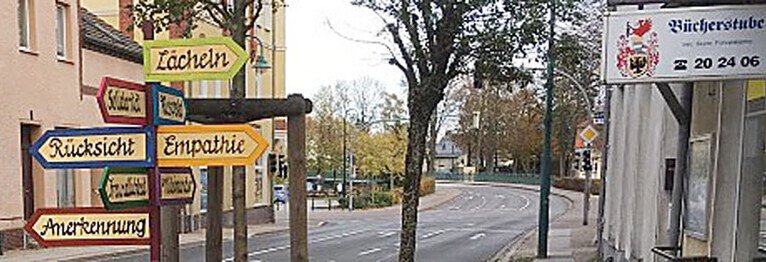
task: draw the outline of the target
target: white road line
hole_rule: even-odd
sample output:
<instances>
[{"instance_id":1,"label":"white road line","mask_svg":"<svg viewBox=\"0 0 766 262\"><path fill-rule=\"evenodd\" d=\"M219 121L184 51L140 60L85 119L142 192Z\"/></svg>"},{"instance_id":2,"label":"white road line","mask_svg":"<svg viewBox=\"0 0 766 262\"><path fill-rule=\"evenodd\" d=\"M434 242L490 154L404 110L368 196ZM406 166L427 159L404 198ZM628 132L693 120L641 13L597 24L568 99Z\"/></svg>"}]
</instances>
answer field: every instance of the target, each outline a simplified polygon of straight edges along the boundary
<instances>
[{"instance_id":1,"label":"white road line","mask_svg":"<svg viewBox=\"0 0 766 262\"><path fill-rule=\"evenodd\" d=\"M374 248L369 250L368 250L358 253L358 256L363 256L377 252L381 251L383 249L379 248Z\"/></svg>"},{"instance_id":2,"label":"white road line","mask_svg":"<svg viewBox=\"0 0 766 262\"><path fill-rule=\"evenodd\" d=\"M447 231L444 230L439 230L422 236L421 239L426 239L443 233Z\"/></svg>"},{"instance_id":3,"label":"white road line","mask_svg":"<svg viewBox=\"0 0 766 262\"><path fill-rule=\"evenodd\" d=\"M525 205L519 209L519 211L524 210L529 206L531 202L530 199L523 195L518 195L521 196L525 201Z\"/></svg>"},{"instance_id":4,"label":"white road line","mask_svg":"<svg viewBox=\"0 0 766 262\"><path fill-rule=\"evenodd\" d=\"M357 231L353 231L341 234L331 235L326 237L315 239L308 242L310 243L317 243L325 241L332 240L345 237L354 235L365 232L365 230L359 230ZM290 245L285 245L283 246L273 247L266 249L255 251L248 254L248 257L260 255L283 250L290 248ZM233 257L227 258L222 261L226 262L234 261Z\"/></svg>"},{"instance_id":5,"label":"white road line","mask_svg":"<svg viewBox=\"0 0 766 262\"><path fill-rule=\"evenodd\" d=\"M471 237L470 236L470 240L476 240L485 236L487 235L484 233L480 233L475 235Z\"/></svg>"},{"instance_id":6,"label":"white road line","mask_svg":"<svg viewBox=\"0 0 766 262\"><path fill-rule=\"evenodd\" d=\"M501 199L505 199L505 196L503 195L498 194L497 196L496 194L496 197Z\"/></svg>"},{"instance_id":7,"label":"white road line","mask_svg":"<svg viewBox=\"0 0 766 262\"><path fill-rule=\"evenodd\" d=\"M499 208L504 209L506 208L506 205L500 205L502 206Z\"/></svg>"},{"instance_id":8,"label":"white road line","mask_svg":"<svg viewBox=\"0 0 766 262\"><path fill-rule=\"evenodd\" d=\"M396 234L396 232L378 232L380 238L384 238L389 237Z\"/></svg>"}]
</instances>

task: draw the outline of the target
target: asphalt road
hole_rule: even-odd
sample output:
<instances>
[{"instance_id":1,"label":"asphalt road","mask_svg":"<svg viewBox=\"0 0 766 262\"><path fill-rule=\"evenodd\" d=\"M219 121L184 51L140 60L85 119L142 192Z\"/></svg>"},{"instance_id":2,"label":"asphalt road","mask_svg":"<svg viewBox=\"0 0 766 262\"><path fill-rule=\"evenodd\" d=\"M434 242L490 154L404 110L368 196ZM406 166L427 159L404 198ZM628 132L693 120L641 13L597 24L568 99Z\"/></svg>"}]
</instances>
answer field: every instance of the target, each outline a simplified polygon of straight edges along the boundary
<instances>
[{"instance_id":1,"label":"asphalt road","mask_svg":"<svg viewBox=\"0 0 766 262\"><path fill-rule=\"evenodd\" d=\"M433 209L420 212L419 217L416 260L421 261L486 261L507 244L517 239L527 230L535 226L537 222L539 200L537 192L506 187L452 184L448 185L440 184L439 187L452 187L461 190L461 195ZM396 261L398 251L400 217L397 210L386 212L355 211L352 216L346 215L329 221L321 227L309 228L309 252L311 261ZM276 233L254 236L249 239L250 255L251 261L289 261L289 232ZM194 246L182 250L181 261L204 261L204 246ZM565 211L568 204L564 199L552 195L550 203L552 217ZM125 257L114 258L108 261L146 261L149 255L144 253ZM232 245L231 241L224 241L224 261L231 261Z\"/></svg>"}]
</instances>

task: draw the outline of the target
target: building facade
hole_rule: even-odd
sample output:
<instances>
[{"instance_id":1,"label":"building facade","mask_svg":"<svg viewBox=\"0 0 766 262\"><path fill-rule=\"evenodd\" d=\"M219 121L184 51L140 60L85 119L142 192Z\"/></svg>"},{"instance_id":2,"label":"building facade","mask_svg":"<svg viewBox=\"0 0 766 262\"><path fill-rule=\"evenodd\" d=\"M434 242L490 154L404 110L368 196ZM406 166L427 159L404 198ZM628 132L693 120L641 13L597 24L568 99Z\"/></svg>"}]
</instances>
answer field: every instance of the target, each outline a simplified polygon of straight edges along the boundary
<instances>
[{"instance_id":1,"label":"building facade","mask_svg":"<svg viewBox=\"0 0 766 262\"><path fill-rule=\"evenodd\" d=\"M0 190L0 198L4 200L0 208L0 231L5 235L1 245L6 248L17 248L29 243L20 229L36 209L46 207L74 207L100 205L100 201L93 189L97 187L94 177L100 176L100 170L81 169L63 170L44 170L27 151L31 144L47 130L93 127L103 125L95 96L95 91L102 77L107 75L130 81L142 81L142 70L139 45L80 8L76 0L46 1L15 0L0 2L0 15L6 19L0 30L0 76L3 80L0 86L0 149L0 158L5 163L0 169L0 178L3 182L4 190Z\"/></svg>"}]
</instances>

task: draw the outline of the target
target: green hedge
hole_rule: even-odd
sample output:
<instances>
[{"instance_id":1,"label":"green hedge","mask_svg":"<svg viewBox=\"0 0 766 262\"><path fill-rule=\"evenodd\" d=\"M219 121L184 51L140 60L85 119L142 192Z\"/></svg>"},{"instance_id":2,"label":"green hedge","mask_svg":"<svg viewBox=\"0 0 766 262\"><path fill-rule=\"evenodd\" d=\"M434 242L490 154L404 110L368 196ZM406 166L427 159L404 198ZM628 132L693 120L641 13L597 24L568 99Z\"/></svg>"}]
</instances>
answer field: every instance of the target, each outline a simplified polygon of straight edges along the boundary
<instances>
[{"instance_id":1,"label":"green hedge","mask_svg":"<svg viewBox=\"0 0 766 262\"><path fill-rule=\"evenodd\" d=\"M553 186L557 188L568 190L583 192L585 185L585 178L563 177L555 177L553 182ZM597 195L599 194L601 181L600 179L591 179L591 185L590 190L592 194Z\"/></svg>"}]
</instances>

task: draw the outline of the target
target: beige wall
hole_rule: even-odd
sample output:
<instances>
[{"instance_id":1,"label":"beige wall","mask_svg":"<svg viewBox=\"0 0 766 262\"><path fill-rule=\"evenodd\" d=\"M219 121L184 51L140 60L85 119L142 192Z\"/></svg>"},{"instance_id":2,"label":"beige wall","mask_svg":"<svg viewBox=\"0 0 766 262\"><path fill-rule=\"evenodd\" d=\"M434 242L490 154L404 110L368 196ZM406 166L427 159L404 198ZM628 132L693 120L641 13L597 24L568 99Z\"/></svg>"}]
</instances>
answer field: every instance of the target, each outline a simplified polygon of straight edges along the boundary
<instances>
[{"instance_id":1,"label":"beige wall","mask_svg":"<svg viewBox=\"0 0 766 262\"><path fill-rule=\"evenodd\" d=\"M6 18L4 26L0 28L0 78L0 99L0 149L0 158L4 163L0 168L0 179L5 187L0 193L3 203L0 207L0 216L3 220L23 217L23 204L20 129L22 123L40 126L33 138L39 137L44 131L56 128L72 128L103 125L96 102L95 97L81 95L80 76L86 85L97 86L101 76L110 75L129 80L141 80L141 69L140 65L86 50L81 52L79 40L77 2L73 0L57 1L69 5L68 11L67 54L64 59L57 58L55 32L55 1L33 1L31 38L33 42L30 50L20 51L17 14L17 0L0 2L0 15ZM36 208L57 206L56 179L56 170L44 170L33 160L34 201ZM76 170L74 176L75 206L88 206L101 203L92 194L94 187L91 170ZM20 218L10 221L0 222L0 230L19 227L24 224ZM82 70L80 60L82 54L83 63Z\"/></svg>"}]
</instances>

